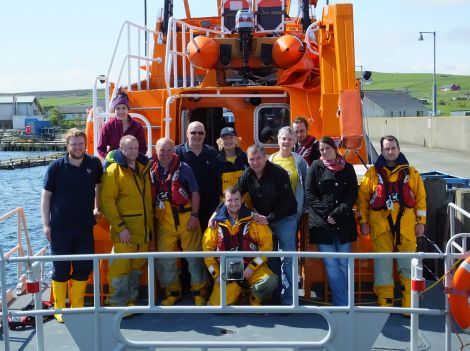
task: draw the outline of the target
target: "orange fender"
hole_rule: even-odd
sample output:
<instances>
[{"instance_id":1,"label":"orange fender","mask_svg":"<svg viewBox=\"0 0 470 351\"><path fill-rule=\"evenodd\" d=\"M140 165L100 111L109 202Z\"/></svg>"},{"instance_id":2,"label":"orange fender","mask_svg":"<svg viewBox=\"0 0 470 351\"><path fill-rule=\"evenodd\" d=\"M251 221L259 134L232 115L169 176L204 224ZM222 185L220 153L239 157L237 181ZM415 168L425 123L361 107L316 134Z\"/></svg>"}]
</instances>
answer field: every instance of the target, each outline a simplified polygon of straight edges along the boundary
<instances>
[{"instance_id":1,"label":"orange fender","mask_svg":"<svg viewBox=\"0 0 470 351\"><path fill-rule=\"evenodd\" d=\"M467 258L459 267L456 272L452 281L452 288L448 298L450 307L450 311L455 321L464 332L470 335L470 262L470 257Z\"/></svg>"},{"instance_id":2,"label":"orange fender","mask_svg":"<svg viewBox=\"0 0 470 351\"><path fill-rule=\"evenodd\" d=\"M89 108L86 123L86 130L87 142L86 149L88 154L93 154L94 152L94 143L93 122L93 108Z\"/></svg>"}]
</instances>

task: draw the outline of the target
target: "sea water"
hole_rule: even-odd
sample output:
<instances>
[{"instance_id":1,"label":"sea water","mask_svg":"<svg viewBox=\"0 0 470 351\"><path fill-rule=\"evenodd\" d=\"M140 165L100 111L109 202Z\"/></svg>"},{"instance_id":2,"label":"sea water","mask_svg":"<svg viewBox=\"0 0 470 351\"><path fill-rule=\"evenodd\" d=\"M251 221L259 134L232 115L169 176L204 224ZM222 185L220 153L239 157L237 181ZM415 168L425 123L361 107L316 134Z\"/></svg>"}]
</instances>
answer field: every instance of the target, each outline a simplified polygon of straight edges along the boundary
<instances>
[{"instance_id":1,"label":"sea water","mask_svg":"<svg viewBox=\"0 0 470 351\"><path fill-rule=\"evenodd\" d=\"M22 207L25 213L28 231L34 253L48 244L42 231L42 227L40 207L40 201L44 178L47 166L41 166L37 167L11 170L0 170L0 215L3 215L12 210L18 207ZM8 251L16 245L18 234L18 218L16 215L0 223L0 245L4 253ZM51 154L50 150L49 152L0 152L0 160L33 156L46 155ZM7 267L7 283L8 289L16 286L16 264L9 264ZM25 251L27 250L25 239L23 236L23 243Z\"/></svg>"}]
</instances>

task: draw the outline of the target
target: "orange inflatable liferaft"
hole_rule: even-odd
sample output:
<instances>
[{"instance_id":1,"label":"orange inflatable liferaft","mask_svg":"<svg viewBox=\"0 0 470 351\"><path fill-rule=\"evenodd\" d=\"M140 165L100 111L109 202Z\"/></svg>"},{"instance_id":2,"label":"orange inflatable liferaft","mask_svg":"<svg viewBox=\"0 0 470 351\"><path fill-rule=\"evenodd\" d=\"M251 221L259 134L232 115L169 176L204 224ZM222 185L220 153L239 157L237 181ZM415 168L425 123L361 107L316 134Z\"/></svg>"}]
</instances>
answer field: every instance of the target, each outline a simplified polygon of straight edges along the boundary
<instances>
[{"instance_id":1,"label":"orange inflatable liferaft","mask_svg":"<svg viewBox=\"0 0 470 351\"><path fill-rule=\"evenodd\" d=\"M219 59L219 43L212 39L204 36L198 36L192 39L187 46L187 53L189 60L192 64L198 68L205 69L209 69L216 65Z\"/></svg>"},{"instance_id":2,"label":"orange inflatable liferaft","mask_svg":"<svg viewBox=\"0 0 470 351\"><path fill-rule=\"evenodd\" d=\"M272 57L276 65L282 68L287 68L297 63L302 57L304 53L302 41L298 38L292 35L283 35L278 39L274 42L272 49Z\"/></svg>"},{"instance_id":3,"label":"orange inflatable liferaft","mask_svg":"<svg viewBox=\"0 0 470 351\"><path fill-rule=\"evenodd\" d=\"M94 143L93 122L93 108L89 108L86 123L86 128L85 132L87 137L87 142L86 149L88 154L93 154L94 152Z\"/></svg>"},{"instance_id":4,"label":"orange inflatable liferaft","mask_svg":"<svg viewBox=\"0 0 470 351\"><path fill-rule=\"evenodd\" d=\"M451 313L455 321L464 332L470 335L470 257L467 258L459 267L454 275L452 282L451 291L448 298Z\"/></svg>"}]
</instances>

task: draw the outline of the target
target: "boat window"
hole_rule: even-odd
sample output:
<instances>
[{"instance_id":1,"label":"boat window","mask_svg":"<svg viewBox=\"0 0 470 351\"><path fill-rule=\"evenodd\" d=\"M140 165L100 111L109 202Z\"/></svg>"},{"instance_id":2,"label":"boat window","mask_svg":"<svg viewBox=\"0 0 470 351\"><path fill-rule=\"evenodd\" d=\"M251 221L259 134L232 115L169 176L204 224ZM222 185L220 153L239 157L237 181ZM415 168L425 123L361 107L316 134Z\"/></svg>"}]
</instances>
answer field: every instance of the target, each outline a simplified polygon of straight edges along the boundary
<instances>
[{"instance_id":1,"label":"boat window","mask_svg":"<svg viewBox=\"0 0 470 351\"><path fill-rule=\"evenodd\" d=\"M254 110L255 120L255 142L267 147L272 147L277 145L277 135L280 128L290 125L290 109L288 104L261 104Z\"/></svg>"}]
</instances>

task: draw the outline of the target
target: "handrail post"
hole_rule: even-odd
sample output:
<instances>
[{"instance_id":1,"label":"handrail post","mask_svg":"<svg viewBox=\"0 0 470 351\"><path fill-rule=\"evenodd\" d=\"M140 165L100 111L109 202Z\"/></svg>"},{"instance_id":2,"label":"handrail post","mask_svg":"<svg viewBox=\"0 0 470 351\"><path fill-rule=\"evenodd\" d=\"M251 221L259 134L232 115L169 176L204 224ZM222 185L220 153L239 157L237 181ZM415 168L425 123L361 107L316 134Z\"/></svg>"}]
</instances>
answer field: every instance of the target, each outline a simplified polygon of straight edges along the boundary
<instances>
[{"instance_id":1,"label":"handrail post","mask_svg":"<svg viewBox=\"0 0 470 351\"><path fill-rule=\"evenodd\" d=\"M424 290L425 286L425 281L423 277L423 269L421 259L413 258L411 261L411 278L412 282L411 293L411 308L419 308L419 292ZM410 350L414 351L418 350L419 338L418 329L419 331L419 316L416 312L411 313L410 330Z\"/></svg>"},{"instance_id":2,"label":"handrail post","mask_svg":"<svg viewBox=\"0 0 470 351\"><path fill-rule=\"evenodd\" d=\"M42 310L42 279L40 271L41 271L40 262L34 262L31 266L31 271L33 279L38 281L40 289L37 293L34 293L34 300L35 310ZM44 351L44 336L43 319L43 315L35 315L35 321L36 339L37 351Z\"/></svg>"},{"instance_id":3,"label":"handrail post","mask_svg":"<svg viewBox=\"0 0 470 351\"><path fill-rule=\"evenodd\" d=\"M93 284L94 316L94 321L93 319L95 333L94 344L94 350L97 351L100 349L101 338L100 329L100 323L99 323L101 303L100 299L101 289L100 278L101 280L100 273L100 259L95 257L93 259Z\"/></svg>"},{"instance_id":4,"label":"handrail post","mask_svg":"<svg viewBox=\"0 0 470 351\"><path fill-rule=\"evenodd\" d=\"M9 329L8 324L8 307L6 283L6 270L5 263L6 263L2 247L0 247L0 270L1 292L2 318L3 332L3 336L5 351L9 351L10 349Z\"/></svg>"}]
</instances>

